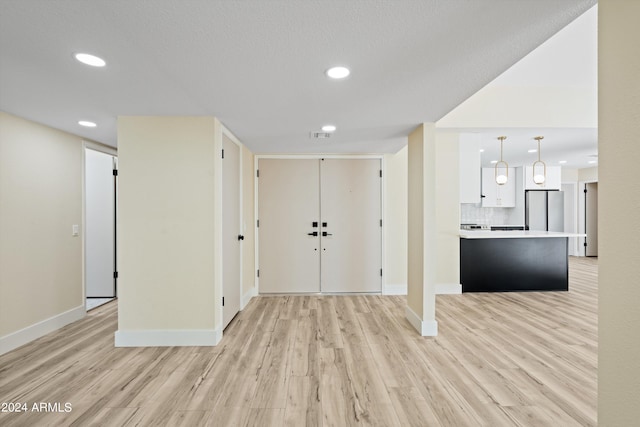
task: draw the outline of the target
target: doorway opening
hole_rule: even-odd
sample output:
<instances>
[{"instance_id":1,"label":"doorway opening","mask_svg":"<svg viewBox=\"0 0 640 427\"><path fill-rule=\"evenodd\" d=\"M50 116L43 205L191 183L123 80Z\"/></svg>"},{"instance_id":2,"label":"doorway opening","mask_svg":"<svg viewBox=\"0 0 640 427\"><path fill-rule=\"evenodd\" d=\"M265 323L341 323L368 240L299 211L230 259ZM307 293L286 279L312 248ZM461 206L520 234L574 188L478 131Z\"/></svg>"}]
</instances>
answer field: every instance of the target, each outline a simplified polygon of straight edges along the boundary
<instances>
[{"instance_id":1,"label":"doorway opening","mask_svg":"<svg viewBox=\"0 0 640 427\"><path fill-rule=\"evenodd\" d=\"M85 235L85 294L87 311L109 302L117 298L117 180L117 158L114 152L105 147L97 147L85 145L84 155L85 159L84 175L85 179L84 185Z\"/></svg>"}]
</instances>

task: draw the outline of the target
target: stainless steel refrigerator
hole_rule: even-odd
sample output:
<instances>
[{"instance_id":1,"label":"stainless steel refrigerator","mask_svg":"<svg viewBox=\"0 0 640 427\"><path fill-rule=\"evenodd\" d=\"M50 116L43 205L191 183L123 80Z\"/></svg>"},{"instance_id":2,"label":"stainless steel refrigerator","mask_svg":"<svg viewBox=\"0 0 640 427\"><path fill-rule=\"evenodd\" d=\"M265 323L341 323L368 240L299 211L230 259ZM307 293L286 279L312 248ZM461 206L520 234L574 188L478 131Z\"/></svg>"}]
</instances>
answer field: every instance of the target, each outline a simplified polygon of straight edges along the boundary
<instances>
[{"instance_id":1,"label":"stainless steel refrigerator","mask_svg":"<svg viewBox=\"0 0 640 427\"><path fill-rule=\"evenodd\" d=\"M539 231L555 231L564 232L564 195L563 191L530 190L525 192L525 225L527 229Z\"/></svg>"}]
</instances>

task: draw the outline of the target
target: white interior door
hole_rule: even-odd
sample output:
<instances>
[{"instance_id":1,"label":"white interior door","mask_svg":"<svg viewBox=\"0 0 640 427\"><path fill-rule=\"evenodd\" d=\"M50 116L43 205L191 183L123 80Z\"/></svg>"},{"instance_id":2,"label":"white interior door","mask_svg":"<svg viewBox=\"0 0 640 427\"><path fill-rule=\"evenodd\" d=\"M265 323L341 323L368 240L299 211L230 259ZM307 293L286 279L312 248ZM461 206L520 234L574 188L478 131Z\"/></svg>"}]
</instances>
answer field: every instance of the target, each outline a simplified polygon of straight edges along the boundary
<instances>
[{"instance_id":1,"label":"white interior door","mask_svg":"<svg viewBox=\"0 0 640 427\"><path fill-rule=\"evenodd\" d=\"M240 206L240 154L239 147L227 137L223 135L223 213L223 328L227 326L240 310L241 292L241 277L240 273L241 265L241 247Z\"/></svg>"},{"instance_id":2,"label":"white interior door","mask_svg":"<svg viewBox=\"0 0 640 427\"><path fill-rule=\"evenodd\" d=\"M320 162L321 171L321 222L322 227L321 248L321 292L337 293L342 292L381 292L381 179L380 175L381 163L379 159L325 159Z\"/></svg>"},{"instance_id":3,"label":"white interior door","mask_svg":"<svg viewBox=\"0 0 640 427\"><path fill-rule=\"evenodd\" d=\"M85 153L85 272L86 298L107 298L116 296L114 273L115 269L115 200L114 157L108 154L86 148Z\"/></svg>"},{"instance_id":4,"label":"white interior door","mask_svg":"<svg viewBox=\"0 0 640 427\"><path fill-rule=\"evenodd\" d=\"M587 183L585 186L586 191L585 196L585 232L587 236L586 238L585 255L588 256L598 256L598 226L597 228L598 220L598 184L597 183Z\"/></svg>"},{"instance_id":5,"label":"white interior door","mask_svg":"<svg viewBox=\"0 0 640 427\"><path fill-rule=\"evenodd\" d=\"M319 196L319 160L295 159L259 159L259 190L258 201L259 223L259 284L261 293L320 293L320 270L319 253L320 243L318 222L320 213Z\"/></svg>"}]
</instances>

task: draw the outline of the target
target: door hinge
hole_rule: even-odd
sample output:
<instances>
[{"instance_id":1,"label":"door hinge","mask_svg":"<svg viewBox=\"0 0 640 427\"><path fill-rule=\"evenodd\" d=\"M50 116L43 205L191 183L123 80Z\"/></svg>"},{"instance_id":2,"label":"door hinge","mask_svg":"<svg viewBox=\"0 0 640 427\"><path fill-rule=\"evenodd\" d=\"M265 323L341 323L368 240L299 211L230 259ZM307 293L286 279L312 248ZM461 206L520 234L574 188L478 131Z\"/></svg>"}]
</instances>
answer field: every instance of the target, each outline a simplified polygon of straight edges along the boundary
<instances>
[{"instance_id":1,"label":"door hinge","mask_svg":"<svg viewBox=\"0 0 640 427\"><path fill-rule=\"evenodd\" d=\"M222 159L224 159L224 149L221 150L222 154L221 157L222 155Z\"/></svg>"},{"instance_id":2,"label":"door hinge","mask_svg":"<svg viewBox=\"0 0 640 427\"><path fill-rule=\"evenodd\" d=\"M259 178L259 170L256 170L256 177Z\"/></svg>"},{"instance_id":3,"label":"door hinge","mask_svg":"<svg viewBox=\"0 0 640 427\"><path fill-rule=\"evenodd\" d=\"M382 171L380 168L379 173L379 177L382 178Z\"/></svg>"},{"instance_id":4,"label":"door hinge","mask_svg":"<svg viewBox=\"0 0 640 427\"><path fill-rule=\"evenodd\" d=\"M223 295L222 300L222 305L224 308L225 302L224 296Z\"/></svg>"},{"instance_id":5,"label":"door hinge","mask_svg":"<svg viewBox=\"0 0 640 427\"><path fill-rule=\"evenodd\" d=\"M259 219L255 222L257 222L257 228L259 228Z\"/></svg>"},{"instance_id":6,"label":"door hinge","mask_svg":"<svg viewBox=\"0 0 640 427\"><path fill-rule=\"evenodd\" d=\"M587 193L587 189L586 188L583 190L585 194Z\"/></svg>"},{"instance_id":7,"label":"door hinge","mask_svg":"<svg viewBox=\"0 0 640 427\"><path fill-rule=\"evenodd\" d=\"M257 269L257 277L260 277L259 273L259 269Z\"/></svg>"},{"instance_id":8,"label":"door hinge","mask_svg":"<svg viewBox=\"0 0 640 427\"><path fill-rule=\"evenodd\" d=\"M118 278L118 273L119 272L115 271L113 273L113 278L116 279Z\"/></svg>"},{"instance_id":9,"label":"door hinge","mask_svg":"<svg viewBox=\"0 0 640 427\"><path fill-rule=\"evenodd\" d=\"M383 225L383 222L381 218L380 220L379 224L380 222L380 227L384 226Z\"/></svg>"},{"instance_id":10,"label":"door hinge","mask_svg":"<svg viewBox=\"0 0 640 427\"><path fill-rule=\"evenodd\" d=\"M117 169L113 169L113 176L118 176L118 171Z\"/></svg>"},{"instance_id":11,"label":"door hinge","mask_svg":"<svg viewBox=\"0 0 640 427\"><path fill-rule=\"evenodd\" d=\"M585 248L586 246L587 248L587 243L586 242L583 244Z\"/></svg>"},{"instance_id":12,"label":"door hinge","mask_svg":"<svg viewBox=\"0 0 640 427\"><path fill-rule=\"evenodd\" d=\"M383 274L383 269L380 269L380 275L382 278Z\"/></svg>"}]
</instances>

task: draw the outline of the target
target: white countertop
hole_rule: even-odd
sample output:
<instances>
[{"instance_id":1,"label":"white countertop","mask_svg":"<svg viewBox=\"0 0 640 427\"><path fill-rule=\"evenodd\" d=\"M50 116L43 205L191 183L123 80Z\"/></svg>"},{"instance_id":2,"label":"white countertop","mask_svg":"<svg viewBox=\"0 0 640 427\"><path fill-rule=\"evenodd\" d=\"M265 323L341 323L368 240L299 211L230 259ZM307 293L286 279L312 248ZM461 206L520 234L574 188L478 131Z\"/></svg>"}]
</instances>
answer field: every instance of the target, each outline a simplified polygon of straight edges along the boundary
<instances>
[{"instance_id":1,"label":"white countertop","mask_svg":"<svg viewBox=\"0 0 640 427\"><path fill-rule=\"evenodd\" d=\"M460 230L459 233L460 238L471 239L507 238L537 238L560 237L585 237L586 234L569 233L561 232L537 231L532 230L524 231L484 231L464 230Z\"/></svg>"}]
</instances>

